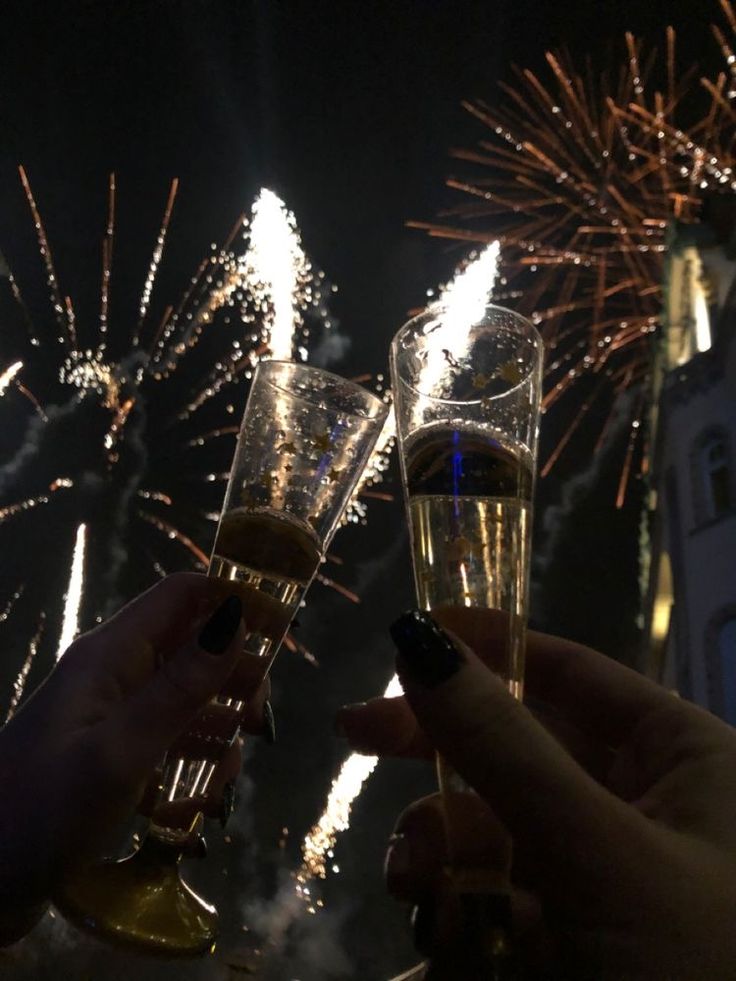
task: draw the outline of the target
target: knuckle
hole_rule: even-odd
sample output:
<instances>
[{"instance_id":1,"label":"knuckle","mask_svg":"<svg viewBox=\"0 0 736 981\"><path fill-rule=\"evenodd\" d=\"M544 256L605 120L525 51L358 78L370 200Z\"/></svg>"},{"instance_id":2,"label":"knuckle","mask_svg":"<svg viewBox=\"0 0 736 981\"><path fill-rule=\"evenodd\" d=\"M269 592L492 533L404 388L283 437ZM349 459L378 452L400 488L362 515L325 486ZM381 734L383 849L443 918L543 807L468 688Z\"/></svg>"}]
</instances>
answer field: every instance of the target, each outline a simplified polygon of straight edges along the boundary
<instances>
[{"instance_id":1,"label":"knuckle","mask_svg":"<svg viewBox=\"0 0 736 981\"><path fill-rule=\"evenodd\" d=\"M162 679L168 691L170 699L185 709L197 710L212 695L216 693L217 687L202 666L196 664L193 658L189 657L185 658L180 657L165 661L162 665L160 671Z\"/></svg>"},{"instance_id":2,"label":"knuckle","mask_svg":"<svg viewBox=\"0 0 736 981\"><path fill-rule=\"evenodd\" d=\"M87 740L80 755L80 764L76 770L77 779L83 784L79 789L79 798L84 799L104 794L113 797L118 797L128 792L134 781L134 774L131 769L131 754L125 749L117 744L110 733L98 732L94 739Z\"/></svg>"}]
</instances>

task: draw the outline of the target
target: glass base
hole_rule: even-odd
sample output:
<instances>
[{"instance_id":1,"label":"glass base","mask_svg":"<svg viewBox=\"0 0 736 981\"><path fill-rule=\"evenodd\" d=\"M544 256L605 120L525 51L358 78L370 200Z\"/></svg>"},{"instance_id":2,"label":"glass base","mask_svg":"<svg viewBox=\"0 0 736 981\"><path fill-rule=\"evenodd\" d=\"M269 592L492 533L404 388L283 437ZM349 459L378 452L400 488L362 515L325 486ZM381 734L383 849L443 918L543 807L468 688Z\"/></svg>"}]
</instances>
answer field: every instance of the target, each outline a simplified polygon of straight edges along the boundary
<instances>
[{"instance_id":1,"label":"glass base","mask_svg":"<svg viewBox=\"0 0 736 981\"><path fill-rule=\"evenodd\" d=\"M180 850L149 835L134 854L122 860L88 867L66 882L59 895L54 897L54 903L63 916L80 928L137 949L172 956L198 956L212 952L217 937L218 917L216 908L203 900L181 878L179 872Z\"/></svg>"}]
</instances>

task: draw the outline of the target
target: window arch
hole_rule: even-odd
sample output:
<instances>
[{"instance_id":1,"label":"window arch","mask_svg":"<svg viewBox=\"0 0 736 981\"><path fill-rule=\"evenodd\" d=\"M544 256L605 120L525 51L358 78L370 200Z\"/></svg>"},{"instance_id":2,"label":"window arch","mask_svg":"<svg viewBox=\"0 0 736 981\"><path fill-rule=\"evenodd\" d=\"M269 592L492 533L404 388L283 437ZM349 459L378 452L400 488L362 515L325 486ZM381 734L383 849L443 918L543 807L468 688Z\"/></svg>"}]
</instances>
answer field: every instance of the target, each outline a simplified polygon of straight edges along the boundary
<instances>
[{"instance_id":1,"label":"window arch","mask_svg":"<svg viewBox=\"0 0 736 981\"><path fill-rule=\"evenodd\" d=\"M724 427L710 427L701 434L696 441L691 452L691 468L693 499L693 510L696 525L717 519L733 509L733 480L729 433Z\"/></svg>"}]
</instances>

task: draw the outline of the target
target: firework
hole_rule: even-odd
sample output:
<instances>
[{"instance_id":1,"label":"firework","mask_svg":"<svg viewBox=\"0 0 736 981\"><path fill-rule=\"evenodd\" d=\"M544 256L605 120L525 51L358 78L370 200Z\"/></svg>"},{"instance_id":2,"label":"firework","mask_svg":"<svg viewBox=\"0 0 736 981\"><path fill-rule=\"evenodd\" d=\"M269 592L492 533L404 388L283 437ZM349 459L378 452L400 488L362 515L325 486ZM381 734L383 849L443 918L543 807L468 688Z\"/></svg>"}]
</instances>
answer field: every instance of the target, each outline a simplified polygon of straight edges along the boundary
<instances>
[{"instance_id":1,"label":"firework","mask_svg":"<svg viewBox=\"0 0 736 981\"><path fill-rule=\"evenodd\" d=\"M6 416L0 477L0 532L7 557L2 604L26 582L25 590L0 621L14 636L5 642L9 652L25 636L36 640L18 653L22 666L12 698L15 710L35 659L47 669L77 634L169 570L187 565L204 570L251 373L261 357L306 358L310 338L320 339L331 324L327 307L331 286L305 255L294 217L276 195L264 188L256 199L251 217L240 216L221 247L214 246L198 267L178 303L157 303L157 278L163 259L179 183L171 183L139 297L127 303L111 290L118 186L112 176L107 187L97 318L78 317L72 299L62 291L46 227L26 173L21 169L21 180L31 212L51 303L51 317L39 319L35 302L28 305L4 255L0 263L0 302L5 318L0 354L0 404ZM381 478L390 443L387 438L364 479L364 490ZM325 575L324 583L356 599L349 591ZM73 552L72 568L64 567L64 556ZM352 511L361 517L361 502ZM290 638L291 649L303 649Z\"/></svg>"},{"instance_id":2,"label":"firework","mask_svg":"<svg viewBox=\"0 0 736 981\"><path fill-rule=\"evenodd\" d=\"M367 756L353 753L344 762L332 785L323 814L305 838L302 848L303 864L295 875L297 893L311 904L310 891L306 883L314 877L325 878L327 873L326 859L333 857L333 850L338 834L349 828L352 804L359 795L365 782L374 770L378 762L378 756ZM382 697L392 697L403 694L398 677L394 675L386 687ZM340 869L333 864L332 871L338 873Z\"/></svg>"},{"instance_id":3,"label":"firework","mask_svg":"<svg viewBox=\"0 0 736 981\"><path fill-rule=\"evenodd\" d=\"M578 393L572 417L540 472L548 474L592 409L604 428L612 416L617 395L627 388L647 384L654 349L653 338L661 324L663 274L667 227L671 220L694 221L707 194L736 190L735 138L735 57L723 30L713 30L728 69L693 86L694 67L686 71L677 63L675 30L667 28L664 56L657 61L632 35L626 33L623 65L594 79L590 71L578 72L567 56L548 53L549 83L528 70L517 70L515 84L501 85L502 97L494 107L480 100L463 105L487 130L476 148L454 150L452 156L473 168L473 176L449 178L448 186L464 196L435 223L410 222L434 235L469 243L486 243L499 238L502 252L501 273L496 299L509 302L539 327L548 348L544 409L549 409L574 391ZM633 420L616 504L623 505L637 438L643 429L638 414ZM720 0L731 31L736 28L736 19L729 0Z\"/></svg>"},{"instance_id":4,"label":"firework","mask_svg":"<svg viewBox=\"0 0 736 981\"><path fill-rule=\"evenodd\" d=\"M57 662L76 637L79 631L79 614L84 584L84 561L86 541L86 524L80 524L77 530L68 585L64 600L64 610L61 631L56 656Z\"/></svg>"}]
</instances>

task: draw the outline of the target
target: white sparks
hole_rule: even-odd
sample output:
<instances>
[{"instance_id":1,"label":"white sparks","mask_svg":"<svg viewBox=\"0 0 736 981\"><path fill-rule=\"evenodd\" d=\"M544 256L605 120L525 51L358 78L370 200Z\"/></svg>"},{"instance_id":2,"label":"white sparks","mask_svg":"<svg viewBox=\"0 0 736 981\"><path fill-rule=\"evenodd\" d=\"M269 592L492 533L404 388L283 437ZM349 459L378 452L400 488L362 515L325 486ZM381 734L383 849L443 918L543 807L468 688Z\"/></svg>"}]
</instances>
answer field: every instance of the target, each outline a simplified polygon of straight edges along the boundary
<instances>
[{"instance_id":1,"label":"white sparks","mask_svg":"<svg viewBox=\"0 0 736 981\"><path fill-rule=\"evenodd\" d=\"M3 371L0 375L0 396L3 396L8 386L23 367L23 361L16 361Z\"/></svg>"},{"instance_id":2,"label":"white sparks","mask_svg":"<svg viewBox=\"0 0 736 981\"><path fill-rule=\"evenodd\" d=\"M343 764L337 777L333 782L323 814L305 838L302 848L303 862L300 872L296 876L298 893L309 897L309 891L304 884L312 877L326 878L326 857L330 857L338 833L348 829L352 804L360 793L363 785L377 765L378 757L352 753ZM398 677L393 675L384 692L384 697L392 697L403 694Z\"/></svg>"},{"instance_id":3,"label":"white sparks","mask_svg":"<svg viewBox=\"0 0 736 981\"><path fill-rule=\"evenodd\" d=\"M465 267L456 273L452 280L441 289L437 305L442 311L442 321L449 331L461 330L481 318L498 275L498 265L500 254L500 244L497 240L492 242L481 252L470 260Z\"/></svg>"},{"instance_id":4,"label":"white sparks","mask_svg":"<svg viewBox=\"0 0 736 981\"><path fill-rule=\"evenodd\" d=\"M94 352L87 350L83 352L75 350L69 356L62 365L59 376L61 382L72 385L85 393L90 391L105 396L104 404L107 408L114 409L119 407L120 386L116 374L115 366L105 362L100 351Z\"/></svg>"},{"instance_id":5,"label":"white sparks","mask_svg":"<svg viewBox=\"0 0 736 981\"><path fill-rule=\"evenodd\" d=\"M5 717L5 722L10 722L17 710L26 687L26 682L38 650L46 623L46 613L41 613L36 631L29 644L25 660L13 684L13 692L8 709L8 713Z\"/></svg>"},{"instance_id":6,"label":"white sparks","mask_svg":"<svg viewBox=\"0 0 736 981\"><path fill-rule=\"evenodd\" d=\"M344 513L343 523L357 523L365 518L366 508L364 502L360 498L369 488L382 481L383 475L389 467L391 454L396 438L396 423L394 409L391 407L369 460Z\"/></svg>"},{"instance_id":7,"label":"white sparks","mask_svg":"<svg viewBox=\"0 0 736 981\"><path fill-rule=\"evenodd\" d=\"M294 214L289 212L281 199L271 191L263 188L253 206L249 246L244 259L246 277L255 299L260 298L268 333L267 342L272 358L279 360L291 360L295 334L302 321L301 311L304 287L311 277L311 266L302 248Z\"/></svg>"},{"instance_id":8,"label":"white sparks","mask_svg":"<svg viewBox=\"0 0 736 981\"><path fill-rule=\"evenodd\" d=\"M79 630L78 619L84 583L84 562L86 542L86 525L83 523L78 526L75 543L68 587L66 591L62 627L56 657L57 662L74 640Z\"/></svg>"},{"instance_id":9,"label":"white sparks","mask_svg":"<svg viewBox=\"0 0 736 981\"><path fill-rule=\"evenodd\" d=\"M467 328L481 319L497 278L500 253L499 241L494 241L478 254L471 255L468 262L458 270L450 282L441 287L439 299L427 308L436 318L426 326L434 332L435 343L427 347L427 357L421 371L421 390L428 393L437 391L446 374L448 363L461 360L467 352L463 341L467 336Z\"/></svg>"},{"instance_id":10,"label":"white sparks","mask_svg":"<svg viewBox=\"0 0 736 981\"><path fill-rule=\"evenodd\" d=\"M13 716L17 710L23 695L27 679L38 649L39 644L45 627L45 613L41 612L38 627L29 644L26 657L13 686L13 692L5 721L7 723Z\"/></svg>"},{"instance_id":11,"label":"white sparks","mask_svg":"<svg viewBox=\"0 0 736 981\"><path fill-rule=\"evenodd\" d=\"M11 596L2 612L0 615L0 624L6 622L11 613L14 606L17 601L22 595L25 589L25 584L22 584Z\"/></svg>"}]
</instances>

